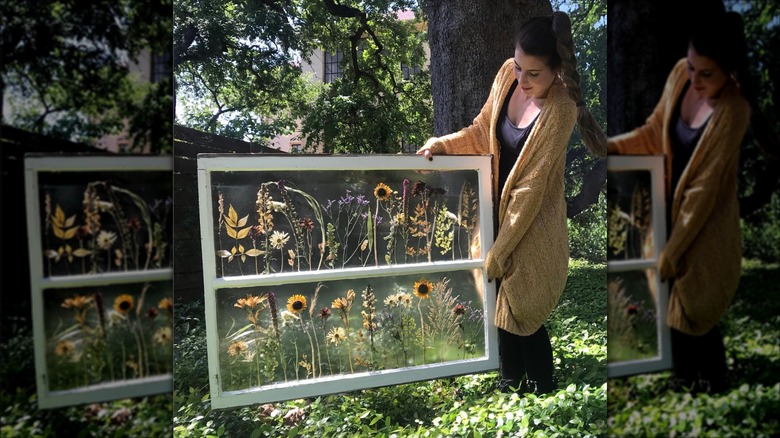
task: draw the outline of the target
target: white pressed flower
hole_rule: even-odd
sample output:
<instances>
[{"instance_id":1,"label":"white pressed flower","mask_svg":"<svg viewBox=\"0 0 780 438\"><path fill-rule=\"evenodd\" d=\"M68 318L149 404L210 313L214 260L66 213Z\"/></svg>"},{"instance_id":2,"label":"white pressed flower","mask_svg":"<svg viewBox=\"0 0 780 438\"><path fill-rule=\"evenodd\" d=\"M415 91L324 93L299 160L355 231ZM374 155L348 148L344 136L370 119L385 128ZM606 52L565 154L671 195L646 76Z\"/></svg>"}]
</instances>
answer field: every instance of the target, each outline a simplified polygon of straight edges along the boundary
<instances>
[{"instance_id":1,"label":"white pressed flower","mask_svg":"<svg viewBox=\"0 0 780 438\"><path fill-rule=\"evenodd\" d=\"M278 249L282 249L285 244L289 241L289 236L286 232L278 231L274 231L270 238L270 243L273 248Z\"/></svg>"},{"instance_id":2,"label":"white pressed flower","mask_svg":"<svg viewBox=\"0 0 780 438\"><path fill-rule=\"evenodd\" d=\"M282 324L284 328L290 325L294 324L298 321L299 317L292 312L291 312L287 310L283 310L280 315L282 320Z\"/></svg>"},{"instance_id":3,"label":"white pressed flower","mask_svg":"<svg viewBox=\"0 0 780 438\"><path fill-rule=\"evenodd\" d=\"M109 231L101 230L97 237L97 244L100 249L106 250L110 249L112 245L113 245L117 238L116 233Z\"/></svg>"}]
</instances>

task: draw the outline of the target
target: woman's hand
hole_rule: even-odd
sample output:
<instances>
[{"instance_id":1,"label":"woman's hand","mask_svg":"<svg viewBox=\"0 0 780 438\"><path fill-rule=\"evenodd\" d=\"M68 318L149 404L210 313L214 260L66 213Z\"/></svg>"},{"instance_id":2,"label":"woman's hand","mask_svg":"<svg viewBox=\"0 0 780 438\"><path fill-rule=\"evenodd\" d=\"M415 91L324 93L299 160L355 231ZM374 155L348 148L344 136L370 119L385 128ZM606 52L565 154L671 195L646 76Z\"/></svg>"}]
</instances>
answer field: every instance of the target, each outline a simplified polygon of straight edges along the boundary
<instances>
[{"instance_id":1,"label":"woman's hand","mask_svg":"<svg viewBox=\"0 0 780 438\"><path fill-rule=\"evenodd\" d=\"M424 156L424 157L430 161L432 161L433 157L430 148L432 145L437 139L436 137L433 137L429 138L425 145L416 152L416 153Z\"/></svg>"},{"instance_id":2,"label":"woman's hand","mask_svg":"<svg viewBox=\"0 0 780 438\"><path fill-rule=\"evenodd\" d=\"M488 251L486 258L486 273L489 280L503 278L504 274L503 268L496 258L494 256L492 251Z\"/></svg>"},{"instance_id":3,"label":"woman's hand","mask_svg":"<svg viewBox=\"0 0 780 438\"><path fill-rule=\"evenodd\" d=\"M673 265L671 261L666 254L665 251L662 251L658 259L657 263L661 280L665 281L676 276L676 269Z\"/></svg>"}]
</instances>

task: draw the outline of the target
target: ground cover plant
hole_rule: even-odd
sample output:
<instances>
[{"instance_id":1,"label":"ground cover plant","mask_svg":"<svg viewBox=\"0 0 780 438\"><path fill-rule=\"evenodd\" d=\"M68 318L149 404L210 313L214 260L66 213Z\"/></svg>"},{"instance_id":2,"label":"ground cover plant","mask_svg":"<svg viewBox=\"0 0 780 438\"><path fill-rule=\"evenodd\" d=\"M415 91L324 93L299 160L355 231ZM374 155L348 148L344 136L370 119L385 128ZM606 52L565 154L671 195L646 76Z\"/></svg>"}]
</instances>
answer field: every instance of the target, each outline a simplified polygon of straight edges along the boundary
<instances>
[{"instance_id":1,"label":"ground cover plant","mask_svg":"<svg viewBox=\"0 0 780 438\"><path fill-rule=\"evenodd\" d=\"M675 388L672 373L668 371L609 380L608 409L609 436L775 436L780 434L780 421L777 415L780 409L780 305L776 299L780 282L780 270L777 263L772 264L745 260L743 264L742 276L735 300L721 322L729 370L729 389L718 394L693 393Z\"/></svg>"},{"instance_id":2,"label":"ground cover plant","mask_svg":"<svg viewBox=\"0 0 780 438\"><path fill-rule=\"evenodd\" d=\"M18 317L7 317L8 330L4 334L0 348L0 377L3 382L0 393L0 437L6 438L49 437L164 437L171 436L172 408L172 398L169 394L88 404L54 409L38 410L33 359L33 340L29 320Z\"/></svg>"},{"instance_id":3,"label":"ground cover plant","mask_svg":"<svg viewBox=\"0 0 780 438\"><path fill-rule=\"evenodd\" d=\"M175 327L174 437L204 436L452 436L513 436L534 434L572 436L600 436L606 432L606 271L604 265L572 260L569 279L560 304L548 322L555 357L557 392L544 396L505 394L498 391L498 375L495 371L298 400L212 411L208 394L208 371L202 305L177 303Z\"/></svg>"}]
</instances>

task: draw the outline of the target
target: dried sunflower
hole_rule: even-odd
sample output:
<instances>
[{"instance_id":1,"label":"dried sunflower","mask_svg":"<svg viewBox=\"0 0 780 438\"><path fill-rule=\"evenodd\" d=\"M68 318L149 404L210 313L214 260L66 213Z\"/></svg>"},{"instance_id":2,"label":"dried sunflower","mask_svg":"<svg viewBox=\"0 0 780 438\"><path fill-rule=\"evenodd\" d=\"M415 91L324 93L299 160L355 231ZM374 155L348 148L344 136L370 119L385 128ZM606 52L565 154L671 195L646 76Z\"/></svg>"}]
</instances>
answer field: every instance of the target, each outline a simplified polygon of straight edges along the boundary
<instances>
[{"instance_id":1,"label":"dried sunflower","mask_svg":"<svg viewBox=\"0 0 780 438\"><path fill-rule=\"evenodd\" d=\"M433 287L432 283L424 279L419 280L421 281L415 282L414 287L414 294L421 299L425 299L429 298L430 293L433 291Z\"/></svg>"},{"instance_id":2,"label":"dried sunflower","mask_svg":"<svg viewBox=\"0 0 780 438\"><path fill-rule=\"evenodd\" d=\"M392 189L384 183L379 183L374 190L374 196L380 201L384 201L390 198L392 194Z\"/></svg>"},{"instance_id":3,"label":"dried sunflower","mask_svg":"<svg viewBox=\"0 0 780 438\"><path fill-rule=\"evenodd\" d=\"M128 294L123 294L116 297L114 303L114 309L119 313L123 315L127 315L134 307L134 300L132 296Z\"/></svg>"},{"instance_id":4,"label":"dried sunflower","mask_svg":"<svg viewBox=\"0 0 780 438\"><path fill-rule=\"evenodd\" d=\"M306 307L306 299L303 295L295 294L288 299L287 303L287 307L289 311L295 314L301 313Z\"/></svg>"}]
</instances>

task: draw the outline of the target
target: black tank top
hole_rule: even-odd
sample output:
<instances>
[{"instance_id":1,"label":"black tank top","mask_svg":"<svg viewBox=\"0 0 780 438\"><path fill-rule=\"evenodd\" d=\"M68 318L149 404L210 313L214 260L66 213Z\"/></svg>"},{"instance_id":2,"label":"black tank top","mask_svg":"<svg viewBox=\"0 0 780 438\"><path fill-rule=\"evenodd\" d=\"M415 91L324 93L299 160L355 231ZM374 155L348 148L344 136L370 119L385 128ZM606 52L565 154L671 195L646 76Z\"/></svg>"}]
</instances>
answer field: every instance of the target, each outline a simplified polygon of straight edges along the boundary
<instances>
[{"instance_id":1,"label":"black tank top","mask_svg":"<svg viewBox=\"0 0 780 438\"><path fill-rule=\"evenodd\" d=\"M514 165L518 158L538 118L538 114L528 126L520 128L512 124L507 115L509 102L517 86L516 80L511 87L504 102L499 118L499 126L497 126L497 138L501 146L501 151L499 161L499 190L502 190Z\"/></svg>"}]
</instances>

